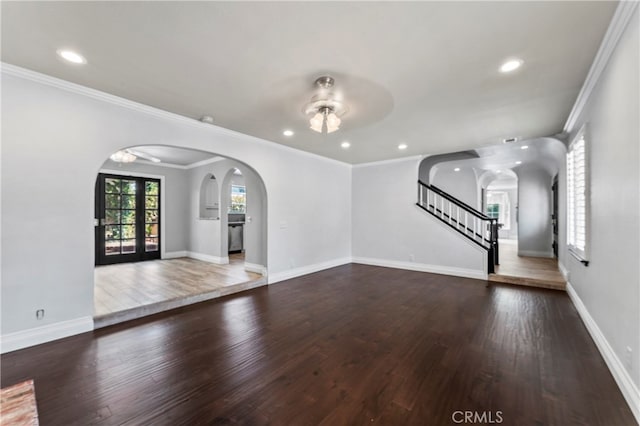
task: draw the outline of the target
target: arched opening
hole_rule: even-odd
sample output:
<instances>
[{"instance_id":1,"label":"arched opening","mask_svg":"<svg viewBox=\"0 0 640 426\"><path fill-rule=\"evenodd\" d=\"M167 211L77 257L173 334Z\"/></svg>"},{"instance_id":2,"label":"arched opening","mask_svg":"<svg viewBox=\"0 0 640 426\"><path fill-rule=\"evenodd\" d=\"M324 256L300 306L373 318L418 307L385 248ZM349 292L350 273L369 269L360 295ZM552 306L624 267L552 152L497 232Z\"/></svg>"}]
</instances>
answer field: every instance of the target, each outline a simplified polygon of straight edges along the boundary
<instances>
[{"instance_id":1,"label":"arched opening","mask_svg":"<svg viewBox=\"0 0 640 426\"><path fill-rule=\"evenodd\" d=\"M219 206L219 192L218 183L215 176L208 172L203 179L200 188L199 211L199 219L219 219L220 215Z\"/></svg>"},{"instance_id":2,"label":"arched opening","mask_svg":"<svg viewBox=\"0 0 640 426\"><path fill-rule=\"evenodd\" d=\"M486 170L480 175L479 180L481 203L481 210L489 217L497 219L499 228L498 233L499 239L507 243L512 243L516 244L518 235L517 229L518 215L518 178L514 171L510 169Z\"/></svg>"},{"instance_id":3,"label":"arched opening","mask_svg":"<svg viewBox=\"0 0 640 426\"><path fill-rule=\"evenodd\" d=\"M240 291L266 284L267 246L267 195L263 180L253 168L236 160L208 152L169 146L138 146L125 149L107 159L98 173L95 196L95 232L96 267L94 277L94 320L96 328ZM229 224L238 227L241 222L240 248L232 251L243 259L229 262Z\"/></svg>"}]
</instances>

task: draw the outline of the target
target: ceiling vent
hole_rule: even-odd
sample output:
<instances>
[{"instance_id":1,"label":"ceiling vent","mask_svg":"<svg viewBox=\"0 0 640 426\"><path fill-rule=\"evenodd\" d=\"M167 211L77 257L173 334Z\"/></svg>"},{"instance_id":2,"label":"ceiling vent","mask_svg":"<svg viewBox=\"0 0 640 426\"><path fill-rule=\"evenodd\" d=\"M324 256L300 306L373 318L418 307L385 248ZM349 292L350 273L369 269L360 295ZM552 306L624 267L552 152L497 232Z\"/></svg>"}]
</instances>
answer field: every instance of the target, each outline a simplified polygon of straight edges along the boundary
<instances>
[{"instance_id":1,"label":"ceiling vent","mask_svg":"<svg viewBox=\"0 0 640 426\"><path fill-rule=\"evenodd\" d=\"M511 138L502 139L504 140L501 142L506 143L513 143L517 141L519 139L516 137L513 137Z\"/></svg>"}]
</instances>

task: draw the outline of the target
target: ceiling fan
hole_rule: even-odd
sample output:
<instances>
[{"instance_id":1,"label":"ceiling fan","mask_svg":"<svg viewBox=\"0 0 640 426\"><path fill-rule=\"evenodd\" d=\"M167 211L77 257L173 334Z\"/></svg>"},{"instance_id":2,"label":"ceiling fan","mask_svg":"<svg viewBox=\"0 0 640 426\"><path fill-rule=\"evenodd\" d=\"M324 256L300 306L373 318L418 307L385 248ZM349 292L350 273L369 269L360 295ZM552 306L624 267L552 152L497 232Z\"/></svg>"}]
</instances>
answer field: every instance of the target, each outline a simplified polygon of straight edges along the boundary
<instances>
[{"instance_id":1,"label":"ceiling fan","mask_svg":"<svg viewBox=\"0 0 640 426\"><path fill-rule=\"evenodd\" d=\"M121 163L129 163L134 162L138 158L144 159L152 162L157 163L162 161L158 158L134 149L126 149L124 150L120 150L111 155L110 158L113 161Z\"/></svg>"}]
</instances>

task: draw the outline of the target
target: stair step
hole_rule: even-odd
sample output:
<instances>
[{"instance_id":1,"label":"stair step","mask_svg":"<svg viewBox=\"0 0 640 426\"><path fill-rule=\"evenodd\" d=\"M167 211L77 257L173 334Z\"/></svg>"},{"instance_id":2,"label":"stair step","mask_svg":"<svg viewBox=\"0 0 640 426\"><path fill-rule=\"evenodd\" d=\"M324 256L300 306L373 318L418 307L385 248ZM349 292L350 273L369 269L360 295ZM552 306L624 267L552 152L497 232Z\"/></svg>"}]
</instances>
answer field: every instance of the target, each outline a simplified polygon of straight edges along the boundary
<instances>
[{"instance_id":1,"label":"stair step","mask_svg":"<svg viewBox=\"0 0 640 426\"><path fill-rule=\"evenodd\" d=\"M488 280L492 282L496 282L510 284L551 289L566 291L566 282L562 281L548 280L536 278L524 277L496 274L489 274Z\"/></svg>"}]
</instances>

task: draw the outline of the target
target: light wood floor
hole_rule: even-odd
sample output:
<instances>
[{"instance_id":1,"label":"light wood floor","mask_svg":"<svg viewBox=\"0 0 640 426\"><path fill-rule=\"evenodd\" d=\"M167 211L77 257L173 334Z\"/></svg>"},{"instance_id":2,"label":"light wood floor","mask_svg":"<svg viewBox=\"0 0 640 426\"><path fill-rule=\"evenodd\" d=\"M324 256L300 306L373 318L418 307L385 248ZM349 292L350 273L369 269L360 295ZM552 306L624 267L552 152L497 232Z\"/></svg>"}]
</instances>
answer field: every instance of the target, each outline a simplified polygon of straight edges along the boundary
<instances>
[{"instance_id":1,"label":"light wood floor","mask_svg":"<svg viewBox=\"0 0 640 426\"><path fill-rule=\"evenodd\" d=\"M566 282L563 277L558 268L557 260L549 258L528 257L518 256L518 250L517 241L511 240L500 240L499 245L499 249L500 265L496 267L496 273L489 276L490 281L563 290L565 290Z\"/></svg>"},{"instance_id":2,"label":"light wood floor","mask_svg":"<svg viewBox=\"0 0 640 426\"><path fill-rule=\"evenodd\" d=\"M98 318L125 311L187 297L205 294L212 296L193 300L191 303L216 297L251 288L251 283L263 280L262 275L244 270L244 253L229 255L230 264L219 265L188 258L182 258L97 266L95 271L94 316ZM177 306L173 303L169 308Z\"/></svg>"}]
</instances>

